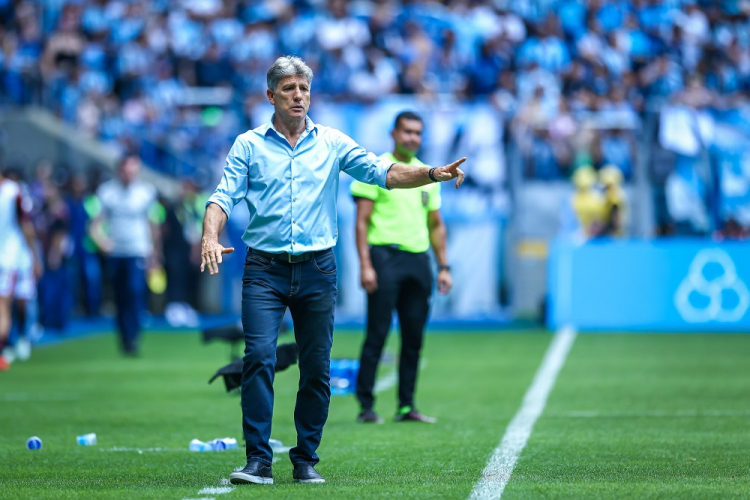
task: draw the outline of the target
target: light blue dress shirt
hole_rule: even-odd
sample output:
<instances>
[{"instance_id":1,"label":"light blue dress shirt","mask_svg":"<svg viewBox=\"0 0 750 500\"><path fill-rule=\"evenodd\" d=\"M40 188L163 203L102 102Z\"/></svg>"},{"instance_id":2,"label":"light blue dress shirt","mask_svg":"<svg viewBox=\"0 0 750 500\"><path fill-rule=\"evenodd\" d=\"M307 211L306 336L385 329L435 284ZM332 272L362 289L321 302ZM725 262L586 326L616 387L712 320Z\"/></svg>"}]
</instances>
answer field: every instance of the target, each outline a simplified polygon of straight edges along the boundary
<instances>
[{"instance_id":1,"label":"light blue dress shirt","mask_svg":"<svg viewBox=\"0 0 750 500\"><path fill-rule=\"evenodd\" d=\"M247 246L264 252L297 254L327 249L336 245L338 233L336 205L340 170L360 181L385 188L387 172L391 165L365 150L349 137L338 130L315 124L306 117L306 128L293 149L285 137L274 129L273 118L268 123L238 136L227 157L222 180L206 204L215 203L229 216L234 206L244 199L249 209L249 224L242 238Z\"/></svg>"}]
</instances>

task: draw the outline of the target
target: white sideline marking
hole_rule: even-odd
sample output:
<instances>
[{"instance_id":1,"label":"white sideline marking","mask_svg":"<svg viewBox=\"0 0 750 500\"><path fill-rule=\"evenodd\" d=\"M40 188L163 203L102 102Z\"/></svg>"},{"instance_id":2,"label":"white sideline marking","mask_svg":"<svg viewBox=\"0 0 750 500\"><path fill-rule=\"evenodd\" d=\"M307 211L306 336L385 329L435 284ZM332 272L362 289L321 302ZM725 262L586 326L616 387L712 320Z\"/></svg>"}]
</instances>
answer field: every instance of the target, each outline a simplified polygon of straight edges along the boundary
<instances>
[{"instance_id":1,"label":"white sideline marking","mask_svg":"<svg viewBox=\"0 0 750 500\"><path fill-rule=\"evenodd\" d=\"M374 392L377 393L383 392L397 385L398 379L398 373L396 368L384 376L377 379L374 388ZM427 362L426 358L421 358L419 365L419 371L423 370L427 366Z\"/></svg>"},{"instance_id":2,"label":"white sideline marking","mask_svg":"<svg viewBox=\"0 0 750 500\"><path fill-rule=\"evenodd\" d=\"M136 452L140 454L144 452L179 452L190 451L187 449L182 449L160 448L161 447L153 448L139 448L117 447L113 447L109 448L103 448L99 451L106 452Z\"/></svg>"},{"instance_id":3,"label":"white sideline marking","mask_svg":"<svg viewBox=\"0 0 750 500\"><path fill-rule=\"evenodd\" d=\"M550 345L530 387L526 393L521 407L508 426L500 444L494 450L479 480L472 491L469 498L474 500L499 499L509 481L515 465L532 431L534 424L543 411L548 397L570 349L576 337L576 332L573 328L565 327L556 333Z\"/></svg>"},{"instance_id":4,"label":"white sideline marking","mask_svg":"<svg viewBox=\"0 0 750 500\"><path fill-rule=\"evenodd\" d=\"M395 370L390 372L386 375L377 379L375 384L374 391L375 393L379 393L387 390L395 386L398 380L397 376L397 372Z\"/></svg>"},{"instance_id":5,"label":"white sideline marking","mask_svg":"<svg viewBox=\"0 0 750 500\"><path fill-rule=\"evenodd\" d=\"M222 478L220 481L220 485L226 486L231 484L230 480L227 478Z\"/></svg>"},{"instance_id":6,"label":"white sideline marking","mask_svg":"<svg viewBox=\"0 0 750 500\"><path fill-rule=\"evenodd\" d=\"M626 418L630 417L681 418L722 417L741 417L750 416L750 410L649 410L645 411L627 411L621 412L591 411L575 411L547 414L548 418Z\"/></svg>"},{"instance_id":7,"label":"white sideline marking","mask_svg":"<svg viewBox=\"0 0 750 500\"><path fill-rule=\"evenodd\" d=\"M223 487L208 487L204 488L198 492L198 495L218 495L230 493L235 488L231 487L221 486Z\"/></svg>"}]
</instances>

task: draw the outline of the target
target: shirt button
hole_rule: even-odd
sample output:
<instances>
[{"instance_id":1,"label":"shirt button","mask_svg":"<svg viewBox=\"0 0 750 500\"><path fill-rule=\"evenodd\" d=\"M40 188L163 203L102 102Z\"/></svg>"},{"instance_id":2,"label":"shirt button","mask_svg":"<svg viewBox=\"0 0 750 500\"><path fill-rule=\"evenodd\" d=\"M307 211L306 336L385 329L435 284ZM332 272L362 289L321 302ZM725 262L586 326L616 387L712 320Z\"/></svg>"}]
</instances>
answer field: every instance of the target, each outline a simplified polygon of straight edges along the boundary
<instances>
[{"instance_id":1,"label":"shirt button","mask_svg":"<svg viewBox=\"0 0 750 500\"><path fill-rule=\"evenodd\" d=\"M293 218L292 223L296 223L296 222Z\"/></svg>"},{"instance_id":2,"label":"shirt button","mask_svg":"<svg viewBox=\"0 0 750 500\"><path fill-rule=\"evenodd\" d=\"M296 202L296 198L292 198L294 199L291 201Z\"/></svg>"}]
</instances>

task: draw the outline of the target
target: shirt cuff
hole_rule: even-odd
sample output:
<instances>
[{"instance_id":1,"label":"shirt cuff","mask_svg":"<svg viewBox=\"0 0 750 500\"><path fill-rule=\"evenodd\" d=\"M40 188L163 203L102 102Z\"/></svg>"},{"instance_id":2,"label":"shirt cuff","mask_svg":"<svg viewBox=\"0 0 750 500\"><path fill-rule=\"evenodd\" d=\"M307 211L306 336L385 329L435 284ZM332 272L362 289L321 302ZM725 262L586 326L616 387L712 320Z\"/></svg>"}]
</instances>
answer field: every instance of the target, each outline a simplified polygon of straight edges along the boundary
<instances>
[{"instance_id":1,"label":"shirt cuff","mask_svg":"<svg viewBox=\"0 0 750 500\"><path fill-rule=\"evenodd\" d=\"M387 184L387 177L388 173L392 167L397 163L395 162L386 165L385 162L382 162L383 167L383 173L382 178L383 179L379 179L379 187L380 187L386 190L390 191L392 188L387 187L386 182ZM382 180L382 184L380 181Z\"/></svg>"},{"instance_id":2,"label":"shirt cuff","mask_svg":"<svg viewBox=\"0 0 750 500\"><path fill-rule=\"evenodd\" d=\"M230 201L220 194L219 193L215 193L211 195L206 203L207 208L209 204L213 203L219 206L223 210L227 217L229 219L233 206Z\"/></svg>"}]
</instances>

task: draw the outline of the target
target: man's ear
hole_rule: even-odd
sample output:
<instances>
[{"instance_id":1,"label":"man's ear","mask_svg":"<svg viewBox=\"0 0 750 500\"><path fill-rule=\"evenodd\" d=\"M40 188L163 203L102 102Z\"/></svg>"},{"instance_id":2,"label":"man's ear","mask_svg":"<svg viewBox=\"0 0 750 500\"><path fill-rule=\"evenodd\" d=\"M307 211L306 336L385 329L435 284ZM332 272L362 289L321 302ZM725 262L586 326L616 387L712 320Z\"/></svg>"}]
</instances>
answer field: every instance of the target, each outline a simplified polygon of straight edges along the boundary
<instances>
[{"instance_id":1,"label":"man's ear","mask_svg":"<svg viewBox=\"0 0 750 500\"><path fill-rule=\"evenodd\" d=\"M274 100L274 93L272 90L268 89L267 89L266 93L269 100L270 104L274 105L275 104Z\"/></svg>"}]
</instances>

